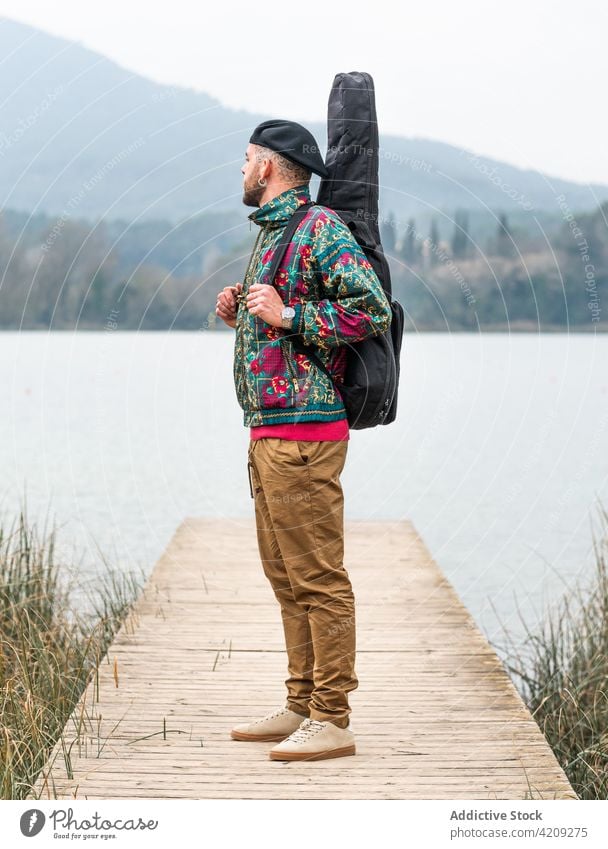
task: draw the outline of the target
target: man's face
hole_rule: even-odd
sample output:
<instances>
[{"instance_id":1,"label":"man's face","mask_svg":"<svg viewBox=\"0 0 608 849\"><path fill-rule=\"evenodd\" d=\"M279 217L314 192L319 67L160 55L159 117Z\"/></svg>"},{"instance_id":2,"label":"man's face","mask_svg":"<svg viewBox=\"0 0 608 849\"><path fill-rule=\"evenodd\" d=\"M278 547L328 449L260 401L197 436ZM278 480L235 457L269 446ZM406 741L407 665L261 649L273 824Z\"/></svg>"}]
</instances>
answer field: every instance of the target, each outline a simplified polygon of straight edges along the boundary
<instances>
[{"instance_id":1,"label":"man's face","mask_svg":"<svg viewBox=\"0 0 608 849\"><path fill-rule=\"evenodd\" d=\"M249 144L246 150L245 157L245 162L241 169L244 178L243 183L243 203L247 206L259 207L261 198L265 191L265 187L258 184L258 179L260 175L260 167L261 163L258 162L255 153L255 149L253 145Z\"/></svg>"}]
</instances>

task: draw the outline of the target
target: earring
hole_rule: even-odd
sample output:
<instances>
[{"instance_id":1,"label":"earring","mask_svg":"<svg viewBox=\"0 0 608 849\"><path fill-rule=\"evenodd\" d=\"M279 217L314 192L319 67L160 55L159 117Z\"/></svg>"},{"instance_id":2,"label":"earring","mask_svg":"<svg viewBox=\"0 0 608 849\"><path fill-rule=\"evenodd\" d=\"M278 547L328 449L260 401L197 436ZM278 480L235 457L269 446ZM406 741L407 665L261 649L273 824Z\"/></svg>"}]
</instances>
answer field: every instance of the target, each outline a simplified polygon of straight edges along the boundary
<instances>
[{"instance_id":1,"label":"earring","mask_svg":"<svg viewBox=\"0 0 608 849\"><path fill-rule=\"evenodd\" d=\"M267 183L266 179L264 179L258 178L258 184L260 187L264 187L268 184Z\"/></svg>"}]
</instances>

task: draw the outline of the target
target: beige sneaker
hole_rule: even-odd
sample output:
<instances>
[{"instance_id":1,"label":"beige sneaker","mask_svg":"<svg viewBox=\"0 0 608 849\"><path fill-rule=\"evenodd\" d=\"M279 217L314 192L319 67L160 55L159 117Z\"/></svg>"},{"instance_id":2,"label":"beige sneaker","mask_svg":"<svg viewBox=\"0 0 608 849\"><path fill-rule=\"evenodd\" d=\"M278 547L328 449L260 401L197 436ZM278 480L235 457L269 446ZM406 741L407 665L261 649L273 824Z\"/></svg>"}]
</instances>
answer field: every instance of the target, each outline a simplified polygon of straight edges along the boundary
<instances>
[{"instance_id":1,"label":"beige sneaker","mask_svg":"<svg viewBox=\"0 0 608 849\"><path fill-rule=\"evenodd\" d=\"M343 729L328 721L323 721L304 719L299 728L286 739L270 750L269 755L270 759L287 761L306 760L317 760L351 755L355 755L355 740L354 735L350 727Z\"/></svg>"},{"instance_id":2,"label":"beige sneaker","mask_svg":"<svg viewBox=\"0 0 608 849\"><path fill-rule=\"evenodd\" d=\"M259 741L263 742L282 741L300 726L304 717L288 708L284 707L260 719L247 723L235 726L231 732L232 739L240 741Z\"/></svg>"}]
</instances>

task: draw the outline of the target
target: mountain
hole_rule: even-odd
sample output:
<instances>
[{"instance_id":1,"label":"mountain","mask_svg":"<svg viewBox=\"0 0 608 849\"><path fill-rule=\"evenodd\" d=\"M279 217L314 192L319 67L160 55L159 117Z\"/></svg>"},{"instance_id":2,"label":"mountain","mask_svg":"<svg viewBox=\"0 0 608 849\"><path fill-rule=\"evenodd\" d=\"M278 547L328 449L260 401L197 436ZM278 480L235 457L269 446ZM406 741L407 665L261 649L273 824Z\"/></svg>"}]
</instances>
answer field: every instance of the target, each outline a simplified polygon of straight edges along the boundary
<instances>
[{"instance_id":1,"label":"mountain","mask_svg":"<svg viewBox=\"0 0 608 849\"><path fill-rule=\"evenodd\" d=\"M241 200L243 154L253 127L270 116L229 109L209 95L183 88L159 85L125 69L85 47L8 19L0 18L0 54L3 58L0 92L2 119L0 126L0 206L33 213L42 212L56 216L137 220L160 219L176 222L203 212L243 211ZM561 217L564 207L555 200L562 193L570 210L588 210L608 197L608 185L584 186L468 153L450 145L426 139L381 135L380 175L382 216L392 215L401 229L413 214L422 220L435 213L452 216L457 207L479 213L487 208L509 211L514 214L536 212ZM325 144L325 125L308 123L321 145ZM335 69L328 70L328 92L330 86ZM319 182L313 177L313 195Z\"/></svg>"}]
</instances>

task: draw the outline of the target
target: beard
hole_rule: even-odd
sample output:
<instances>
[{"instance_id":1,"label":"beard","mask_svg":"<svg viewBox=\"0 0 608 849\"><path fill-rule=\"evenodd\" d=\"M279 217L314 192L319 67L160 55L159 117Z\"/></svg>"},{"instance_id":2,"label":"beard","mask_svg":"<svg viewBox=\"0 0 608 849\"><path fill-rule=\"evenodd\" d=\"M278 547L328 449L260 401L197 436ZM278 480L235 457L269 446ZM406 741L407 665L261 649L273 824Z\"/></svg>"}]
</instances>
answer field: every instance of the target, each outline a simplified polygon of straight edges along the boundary
<instances>
[{"instance_id":1,"label":"beard","mask_svg":"<svg viewBox=\"0 0 608 849\"><path fill-rule=\"evenodd\" d=\"M256 179L249 183L244 183L243 188L243 196L242 201L246 206L259 207L260 205L260 201L265 191L265 187L259 186Z\"/></svg>"}]
</instances>

